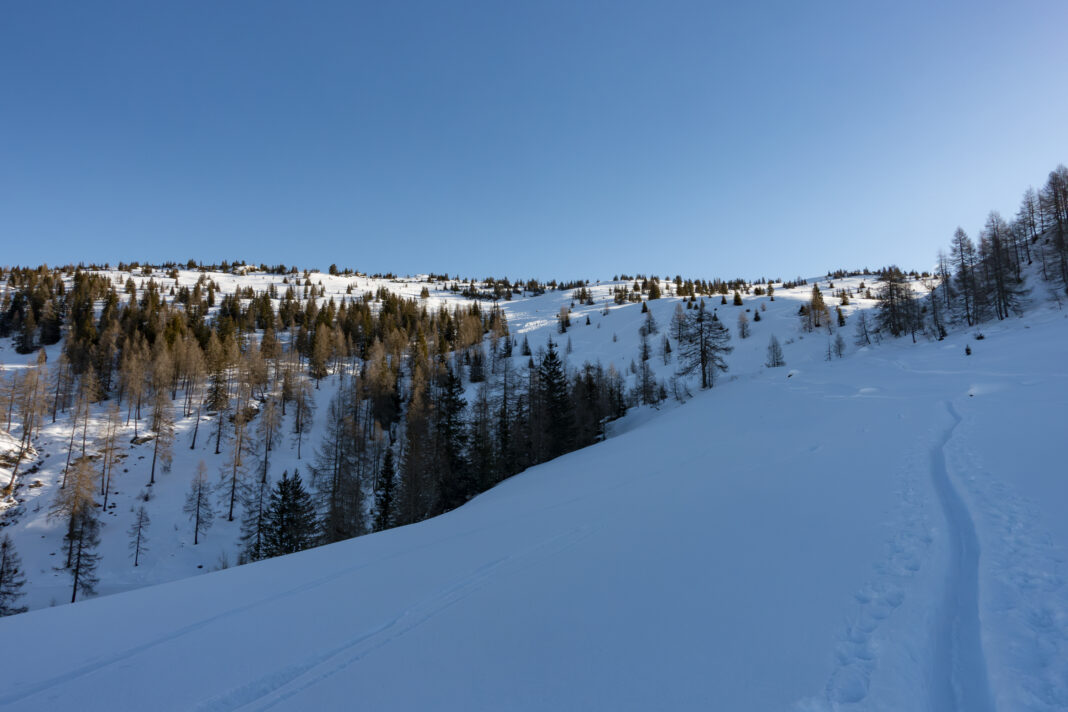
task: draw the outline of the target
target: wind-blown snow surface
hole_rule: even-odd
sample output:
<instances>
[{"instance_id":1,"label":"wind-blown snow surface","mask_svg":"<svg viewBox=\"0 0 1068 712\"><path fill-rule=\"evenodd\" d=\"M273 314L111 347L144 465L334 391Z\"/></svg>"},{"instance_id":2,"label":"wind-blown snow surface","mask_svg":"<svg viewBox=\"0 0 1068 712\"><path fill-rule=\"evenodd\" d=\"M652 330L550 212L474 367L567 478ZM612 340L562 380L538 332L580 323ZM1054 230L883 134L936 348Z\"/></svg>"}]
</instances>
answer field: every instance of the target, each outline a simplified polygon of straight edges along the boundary
<instances>
[{"instance_id":1,"label":"wind-blown snow surface","mask_svg":"<svg viewBox=\"0 0 1068 712\"><path fill-rule=\"evenodd\" d=\"M236 569L0 620L1 707L11 709L398 709L1050 710L1068 708L1068 594L1061 562L1068 545L1062 406L1068 401L1068 321L1061 312L1045 311L986 331L965 357L966 334L915 346L905 340L863 350L841 361L767 370L721 384L684 406L621 428L622 434L514 477L456 511L427 522Z\"/></svg>"}]
</instances>

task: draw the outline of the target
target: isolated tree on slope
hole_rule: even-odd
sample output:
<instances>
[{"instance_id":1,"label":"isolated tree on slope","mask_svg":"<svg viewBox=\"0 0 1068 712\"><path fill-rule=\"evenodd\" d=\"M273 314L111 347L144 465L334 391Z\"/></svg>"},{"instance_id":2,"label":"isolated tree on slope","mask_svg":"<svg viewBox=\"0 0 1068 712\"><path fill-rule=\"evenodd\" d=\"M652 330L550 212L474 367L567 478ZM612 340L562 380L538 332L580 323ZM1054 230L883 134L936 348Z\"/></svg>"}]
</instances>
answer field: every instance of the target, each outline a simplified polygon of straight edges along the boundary
<instances>
[{"instance_id":1,"label":"isolated tree on slope","mask_svg":"<svg viewBox=\"0 0 1068 712\"><path fill-rule=\"evenodd\" d=\"M147 533L147 529L150 522L149 516L143 504L138 509L134 516L134 520L127 531L130 538L129 546L134 560L134 566L137 567L140 559L143 554L147 552L147 546L148 542Z\"/></svg>"},{"instance_id":2,"label":"isolated tree on slope","mask_svg":"<svg viewBox=\"0 0 1068 712\"><path fill-rule=\"evenodd\" d=\"M199 536L208 530L214 521L214 512L211 502L211 486L207 479L207 468L203 460L198 465L197 470L190 487L183 510L194 524L194 545L198 544Z\"/></svg>"},{"instance_id":3,"label":"isolated tree on slope","mask_svg":"<svg viewBox=\"0 0 1068 712\"><path fill-rule=\"evenodd\" d=\"M739 337L743 339L748 338L750 334L750 327L748 318L744 312L740 312L738 319L738 329Z\"/></svg>"},{"instance_id":4,"label":"isolated tree on slope","mask_svg":"<svg viewBox=\"0 0 1068 712\"><path fill-rule=\"evenodd\" d=\"M679 363L681 375L687 375L696 371L701 374L701 389L713 388L717 372L727 372L727 366L724 356L734 350L729 344L729 330L723 325L715 314L708 314L703 299L690 320L686 342L681 343Z\"/></svg>"},{"instance_id":5,"label":"isolated tree on slope","mask_svg":"<svg viewBox=\"0 0 1068 712\"><path fill-rule=\"evenodd\" d=\"M785 361L783 351L781 346L774 334L770 337L767 349L767 357L765 363L767 367L772 368L785 366Z\"/></svg>"},{"instance_id":6,"label":"isolated tree on slope","mask_svg":"<svg viewBox=\"0 0 1068 712\"><path fill-rule=\"evenodd\" d=\"M0 540L0 617L22 613L29 609L24 606L16 606L17 600L24 595L23 588L25 584L25 579L20 558L16 551L9 535L5 534Z\"/></svg>"},{"instance_id":7,"label":"isolated tree on slope","mask_svg":"<svg viewBox=\"0 0 1068 712\"><path fill-rule=\"evenodd\" d=\"M174 422L171 412L170 402L164 390L157 390L154 395L154 418L156 434L153 450L149 484L154 484L157 461L161 464L163 472L169 472L173 459L173 447L175 428Z\"/></svg>"}]
</instances>

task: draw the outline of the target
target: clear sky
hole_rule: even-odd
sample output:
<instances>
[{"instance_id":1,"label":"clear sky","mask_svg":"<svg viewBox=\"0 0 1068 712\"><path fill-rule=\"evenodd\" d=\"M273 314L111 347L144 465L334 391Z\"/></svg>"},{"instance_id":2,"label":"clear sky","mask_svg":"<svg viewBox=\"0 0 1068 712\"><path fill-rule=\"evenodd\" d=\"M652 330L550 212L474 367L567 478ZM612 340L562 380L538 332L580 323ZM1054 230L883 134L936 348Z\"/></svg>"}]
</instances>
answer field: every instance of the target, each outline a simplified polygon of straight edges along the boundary
<instances>
[{"instance_id":1,"label":"clear sky","mask_svg":"<svg viewBox=\"0 0 1068 712\"><path fill-rule=\"evenodd\" d=\"M189 259L238 259L324 268L332 262L370 272L446 271L470 276L609 277L620 270L698 276L790 277L840 267L887 264L926 268L958 224L974 234L991 208L1011 217L1025 188L1068 159L1068 2L1049 1L629 2L623 0L367 2L45 2L12 0L0 12L0 263Z\"/></svg>"}]
</instances>

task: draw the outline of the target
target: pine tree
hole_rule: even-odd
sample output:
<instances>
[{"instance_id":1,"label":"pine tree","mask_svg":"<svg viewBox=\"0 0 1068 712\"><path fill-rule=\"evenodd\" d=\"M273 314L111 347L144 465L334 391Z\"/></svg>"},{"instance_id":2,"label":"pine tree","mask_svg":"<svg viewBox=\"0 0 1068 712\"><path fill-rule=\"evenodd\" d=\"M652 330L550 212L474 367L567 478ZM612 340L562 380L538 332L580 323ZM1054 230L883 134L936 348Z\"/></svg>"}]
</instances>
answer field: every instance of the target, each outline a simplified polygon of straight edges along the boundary
<instances>
[{"instance_id":1,"label":"pine tree","mask_svg":"<svg viewBox=\"0 0 1068 712\"><path fill-rule=\"evenodd\" d=\"M555 345L550 338L546 352L537 368L540 391L540 400L545 409L545 422L546 456L551 459L570 451L572 442L573 416L573 407L570 397L568 381L564 366L557 353Z\"/></svg>"},{"instance_id":2,"label":"pine tree","mask_svg":"<svg viewBox=\"0 0 1068 712\"><path fill-rule=\"evenodd\" d=\"M150 523L150 518L143 504L138 509L134 516L134 520L127 531L130 538L129 545L134 561L134 566L138 567L141 556L148 551L147 545L148 541L147 532L147 528Z\"/></svg>"},{"instance_id":3,"label":"pine tree","mask_svg":"<svg viewBox=\"0 0 1068 712\"><path fill-rule=\"evenodd\" d=\"M37 327L32 308L27 305L23 318L22 328L18 342L16 347L16 351L21 354L28 354L33 352L37 347Z\"/></svg>"},{"instance_id":4,"label":"pine tree","mask_svg":"<svg viewBox=\"0 0 1068 712\"><path fill-rule=\"evenodd\" d=\"M378 479L378 488L375 493L375 508L374 531L383 531L392 527L395 523L394 501L395 473L393 450L390 446L386 451Z\"/></svg>"},{"instance_id":5,"label":"pine tree","mask_svg":"<svg viewBox=\"0 0 1068 712\"><path fill-rule=\"evenodd\" d=\"M25 606L16 605L17 600L24 595L23 588L26 581L22 568L21 559L17 553L9 535L4 534L0 541L0 617L23 613L29 609Z\"/></svg>"},{"instance_id":6,"label":"pine tree","mask_svg":"<svg viewBox=\"0 0 1068 712\"><path fill-rule=\"evenodd\" d=\"M315 515L315 508L310 495L304 488L299 474L296 470L291 479L286 470L270 495L270 502L267 512L263 546L264 557L273 557L297 552L314 546L318 527Z\"/></svg>"},{"instance_id":7,"label":"pine tree","mask_svg":"<svg viewBox=\"0 0 1068 712\"><path fill-rule=\"evenodd\" d=\"M879 302L877 316L877 321L880 329L884 329L896 337L906 332L910 331L914 333L917 327L916 320L917 312L911 290L908 284L906 275L897 267L891 266L884 271L884 284L878 295Z\"/></svg>"},{"instance_id":8,"label":"pine tree","mask_svg":"<svg viewBox=\"0 0 1068 712\"><path fill-rule=\"evenodd\" d=\"M433 437L435 446L434 466L436 473L439 502L436 511L446 511L461 505L475 494L475 483L465 456L467 437L464 415L466 404L462 382L453 368L446 368L435 400Z\"/></svg>"},{"instance_id":9,"label":"pine tree","mask_svg":"<svg viewBox=\"0 0 1068 712\"><path fill-rule=\"evenodd\" d=\"M207 478L207 467L202 459L198 465L197 471L192 481L183 510L194 524L194 545L198 544L199 538L213 523L215 514L211 502L211 496L212 487Z\"/></svg>"}]
</instances>

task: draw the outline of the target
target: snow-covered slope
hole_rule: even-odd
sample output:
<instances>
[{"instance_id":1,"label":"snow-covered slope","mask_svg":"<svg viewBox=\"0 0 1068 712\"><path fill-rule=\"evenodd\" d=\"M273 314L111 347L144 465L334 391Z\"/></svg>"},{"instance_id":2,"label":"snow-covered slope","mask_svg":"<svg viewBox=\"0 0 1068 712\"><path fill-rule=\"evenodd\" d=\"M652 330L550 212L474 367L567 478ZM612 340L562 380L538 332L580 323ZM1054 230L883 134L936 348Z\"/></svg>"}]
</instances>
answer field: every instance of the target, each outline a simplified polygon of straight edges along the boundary
<instances>
[{"instance_id":1,"label":"snow-covered slope","mask_svg":"<svg viewBox=\"0 0 1068 712\"><path fill-rule=\"evenodd\" d=\"M785 345L788 369L759 368L769 331L788 341L797 303L776 293L776 308L730 358L735 379L651 418L637 411L618 425L616 437L520 474L454 512L420 524L218 573L0 620L0 667L6 674L0 706L7 709L400 709L1051 710L1068 708L1068 594L1061 562L1068 546L1062 417L1050 417L1068 403L1068 318L1052 309L987 327L982 342L965 333L930 343L889 342L825 363L823 336ZM635 305L570 330L574 351L630 360L640 316ZM547 295L545 313L532 301L513 304L512 331L537 333L539 315L548 320L559 306ZM653 305L663 327L673 300Z\"/></svg>"},{"instance_id":2,"label":"snow-covered slope","mask_svg":"<svg viewBox=\"0 0 1068 712\"><path fill-rule=\"evenodd\" d=\"M133 443L134 424L125 420L118 439L122 446L103 522L98 594L105 595L212 571L237 562L239 548L240 510L232 522L222 515L195 547L191 522L182 509L191 479L202 459L213 482L226 467L228 449L217 455L212 436L214 417L203 413L195 449L190 449L196 417L182 417L182 392L174 405L177 430L172 473L156 475L156 485L147 489L153 442ZM613 304L612 287L629 287L633 282L591 283L594 305L575 304L567 334L557 333L557 317L562 306L571 306L572 290L550 291L539 296L521 295L499 303L508 317L510 330L520 345L525 338L536 352L552 337L571 368L599 360L607 368L611 363L633 386L637 377L629 369L638 357L639 329L645 318L639 303ZM35 441L40 468L24 478L16 496L20 505L7 511L0 523L21 554L28 581L22 603L31 609L67 603L72 595L69 571L56 564L62 559L64 527L62 519L48 516L66 464L72 424L68 413L59 413L55 424L48 418ZM746 296L743 306L721 305L719 296L707 300L734 333L726 380L762 372L769 335L778 335L790 366L825 358L829 335L799 333L797 305L811 294L811 286L776 291L775 298ZM326 292L318 301L351 299L382 288L415 299L429 285L428 308L464 306L472 302L438 283L428 284L423 277L388 279L312 273L310 282ZM315 393L318 414L305 438L300 460L292 434L292 416L285 418L282 437L271 457L270 476L276 480L284 470L299 469L307 481L327 406L340 381L336 376L326 379ZM678 365L674 355L666 364L658 351L679 298L669 297L647 302L661 330L651 339L654 355L650 366L661 380L667 380ZM262 292L273 286L280 295L294 282L282 283L283 276L258 273L241 275L213 272L205 275L229 295L238 287ZM149 550L135 569L128 547L127 530L142 504L150 515ZM0 351L5 376L34 364L35 354L19 355L10 346ZM107 417L107 401L95 407L88 452L98 452ZM181 270L176 281L158 271L151 277L165 286L193 287L201 277L201 272ZM750 322L751 338L737 338L737 314L747 312L750 319L763 307L761 322ZM148 278L135 273L114 271L106 274L120 287L132 278L139 288ZM615 424L618 432L656 414L652 412L634 413L627 422ZM849 314L872 305L872 301L859 298L843 309ZM517 346L512 357L516 368L524 371L528 360ZM863 277L834 281L836 288L859 286ZM7 483L11 468L0 458L0 486ZM46 348L49 364L57 360L63 344ZM468 401L474 398L475 386L468 384ZM827 280L819 282L831 302ZM143 421L139 434L151 434ZM844 332L851 343L851 325Z\"/></svg>"}]
</instances>

